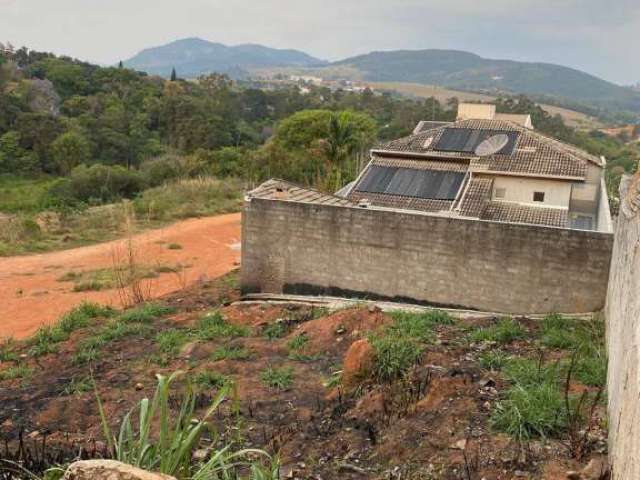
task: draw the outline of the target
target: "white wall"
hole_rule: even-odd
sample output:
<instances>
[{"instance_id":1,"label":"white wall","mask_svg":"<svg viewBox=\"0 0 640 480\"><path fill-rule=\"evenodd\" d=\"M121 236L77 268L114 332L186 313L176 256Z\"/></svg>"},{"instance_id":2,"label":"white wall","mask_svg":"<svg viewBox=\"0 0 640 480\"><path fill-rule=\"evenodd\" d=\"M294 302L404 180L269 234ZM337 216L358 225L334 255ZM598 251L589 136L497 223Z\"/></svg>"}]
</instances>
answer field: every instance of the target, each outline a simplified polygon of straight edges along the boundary
<instances>
[{"instance_id":1,"label":"white wall","mask_svg":"<svg viewBox=\"0 0 640 480\"><path fill-rule=\"evenodd\" d=\"M503 176L496 176L494 179L494 189L492 196L493 200L512 202L523 204L548 207L559 207L568 209L570 200L571 190L571 182ZM533 192L545 192L544 202L533 202ZM495 193L498 188L505 188L505 198L496 198Z\"/></svg>"}]
</instances>

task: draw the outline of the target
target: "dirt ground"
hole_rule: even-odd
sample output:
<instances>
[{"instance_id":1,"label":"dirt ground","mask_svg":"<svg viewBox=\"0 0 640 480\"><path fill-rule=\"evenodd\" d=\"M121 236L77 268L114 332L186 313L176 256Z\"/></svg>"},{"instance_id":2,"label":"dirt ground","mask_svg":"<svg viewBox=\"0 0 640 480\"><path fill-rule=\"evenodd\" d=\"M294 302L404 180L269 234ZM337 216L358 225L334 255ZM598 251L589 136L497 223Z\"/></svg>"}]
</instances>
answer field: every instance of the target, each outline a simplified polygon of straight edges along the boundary
<instances>
[{"instance_id":1,"label":"dirt ground","mask_svg":"<svg viewBox=\"0 0 640 480\"><path fill-rule=\"evenodd\" d=\"M223 441L233 440L236 447L263 448L280 456L282 478L312 479L427 480L565 480L569 470L578 470L606 447L604 431L598 426L596 446L579 462L570 457L563 439L533 440L524 446L490 427L490 415L508 384L500 374L481 367L478 356L497 345L490 343L477 345L462 341L469 329L492 324L496 318L479 317L433 328L435 336L418 363L402 379L389 383L362 376L356 385L327 383L337 370L345 374L353 359L351 347L393 320L375 307L358 307L334 312L297 305L238 304L236 271L223 279L198 283L162 299L174 311L153 321L151 335L127 337L109 343L91 365L75 365L72 359L82 342L93 333L93 326L76 332L53 354L31 359L28 345L17 345L16 354L33 370L30 378L0 381L0 458L18 459L47 458L64 463L81 449L85 456L103 456L104 447L97 407L91 387L74 393L68 390L73 381L92 375L114 429L125 412L142 397L153 395L156 373L168 374L180 370L193 379L201 372L217 372L234 380L237 389L233 401L225 401L213 422ZM179 353L158 364L159 347L155 332L195 328L200 318L217 309L228 323L248 329L244 337L198 340L193 332ZM536 322L521 318L529 337L501 347L511 355L535 355ZM292 384L281 391L265 384L261 374L270 367L291 369ZM218 359L213 356L219 347L247 349L248 357ZM303 357L292 356L291 342L303 334L307 339ZM203 411L216 393L215 388L202 390L198 409ZM285 329L275 338L268 337L266 328L278 323ZM28 454L19 455L23 438ZM605 414L598 409L599 423ZM16 362L8 360L4 369Z\"/></svg>"},{"instance_id":2,"label":"dirt ground","mask_svg":"<svg viewBox=\"0 0 640 480\"><path fill-rule=\"evenodd\" d=\"M26 338L40 326L55 321L59 316L84 300L88 300L119 307L120 298L117 290L74 292L73 283L59 281L60 277L70 271L89 271L114 266L114 259L125 247L125 240L119 240L70 250L34 255L4 258L0 258L0 337ZM178 290L197 281L222 275L233 269L240 257L240 213L219 216L186 220L161 229L145 232L134 237L134 244L141 261L149 264L174 266L179 264L187 266L180 274L164 273L149 281L148 288L153 298ZM173 242L182 248L171 249L167 247Z\"/></svg>"}]
</instances>

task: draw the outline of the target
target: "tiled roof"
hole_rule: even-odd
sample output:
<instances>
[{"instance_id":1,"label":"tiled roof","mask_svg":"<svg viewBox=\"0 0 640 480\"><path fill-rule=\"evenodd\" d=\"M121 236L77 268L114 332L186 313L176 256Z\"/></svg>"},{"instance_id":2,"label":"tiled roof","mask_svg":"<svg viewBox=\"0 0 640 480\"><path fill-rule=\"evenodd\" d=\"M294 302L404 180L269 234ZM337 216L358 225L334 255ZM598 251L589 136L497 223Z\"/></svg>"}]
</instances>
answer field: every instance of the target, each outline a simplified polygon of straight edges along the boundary
<instances>
[{"instance_id":1,"label":"tiled roof","mask_svg":"<svg viewBox=\"0 0 640 480\"><path fill-rule=\"evenodd\" d=\"M374 153L382 155L395 153L427 155L435 159L471 159L471 168L489 172L551 176L585 178L586 168L589 162L602 166L602 162L597 158L577 148L552 139L509 121L499 120L464 120L413 135L385 143L374 149ZM450 128L461 128L479 130L513 131L519 133L516 147L512 154L496 154L479 158L472 153L441 151L434 149L444 131Z\"/></svg>"},{"instance_id":2,"label":"tiled roof","mask_svg":"<svg viewBox=\"0 0 640 480\"><path fill-rule=\"evenodd\" d=\"M445 210L449 210L453 202L448 200L424 199L420 198L386 194L367 192L360 192L354 191L349 195L349 199L356 203L365 199L369 201L371 205L383 207L399 209L416 210L426 212L436 212Z\"/></svg>"},{"instance_id":3,"label":"tiled roof","mask_svg":"<svg viewBox=\"0 0 640 480\"><path fill-rule=\"evenodd\" d=\"M494 180L485 178L473 178L469 183L468 187L461 200L460 209L460 215L479 218L486 204L490 199Z\"/></svg>"},{"instance_id":4,"label":"tiled roof","mask_svg":"<svg viewBox=\"0 0 640 480\"><path fill-rule=\"evenodd\" d=\"M265 182L247 194L250 198L273 199L290 201L308 203L343 206L355 206L355 204L347 199L323 193L310 188L298 186L292 183L282 180L272 179Z\"/></svg>"},{"instance_id":5,"label":"tiled roof","mask_svg":"<svg viewBox=\"0 0 640 480\"><path fill-rule=\"evenodd\" d=\"M537 207L531 206L525 206L501 202L489 201L486 205L480 217L482 220L490 220L513 223L523 223L550 226L564 228L568 228L568 211L563 209Z\"/></svg>"},{"instance_id":6,"label":"tiled roof","mask_svg":"<svg viewBox=\"0 0 640 480\"><path fill-rule=\"evenodd\" d=\"M493 180L485 178L473 178L470 182L467 191L461 201L459 212L462 216L478 218L484 220L489 220L513 223L523 223L568 228L568 210L533 206L527 206L491 200Z\"/></svg>"},{"instance_id":7,"label":"tiled roof","mask_svg":"<svg viewBox=\"0 0 640 480\"><path fill-rule=\"evenodd\" d=\"M418 123L413 132L413 134L416 134L451 124L453 122L433 121L427 121L423 120Z\"/></svg>"},{"instance_id":8,"label":"tiled roof","mask_svg":"<svg viewBox=\"0 0 640 480\"><path fill-rule=\"evenodd\" d=\"M391 167L406 168L418 170L431 170L442 171L465 172L468 170L468 164L466 161L462 162L458 162L435 160L419 160L403 158L381 157L377 156L372 159L371 165Z\"/></svg>"}]
</instances>

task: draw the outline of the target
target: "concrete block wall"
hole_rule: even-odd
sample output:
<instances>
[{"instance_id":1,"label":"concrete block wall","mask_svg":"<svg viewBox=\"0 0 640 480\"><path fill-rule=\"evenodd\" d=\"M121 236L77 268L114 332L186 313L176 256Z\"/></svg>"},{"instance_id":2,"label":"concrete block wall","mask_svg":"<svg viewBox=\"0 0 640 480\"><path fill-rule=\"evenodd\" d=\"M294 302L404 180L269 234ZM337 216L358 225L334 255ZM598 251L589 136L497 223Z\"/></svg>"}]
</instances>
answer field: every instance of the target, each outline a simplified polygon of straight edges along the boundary
<instances>
[{"instance_id":1,"label":"concrete block wall","mask_svg":"<svg viewBox=\"0 0 640 480\"><path fill-rule=\"evenodd\" d=\"M606 308L608 356L609 450L613 480L631 480L640 479L640 208L640 176L636 175L634 180L627 179L622 183L620 213L617 220L615 245L613 251L609 289Z\"/></svg>"},{"instance_id":2,"label":"concrete block wall","mask_svg":"<svg viewBox=\"0 0 640 480\"><path fill-rule=\"evenodd\" d=\"M419 303L511 313L590 312L604 307L613 238L611 234L471 220L416 213L320 205L254 198L246 203L243 214L241 287L245 293L278 293L317 294L397 300Z\"/></svg>"}]
</instances>

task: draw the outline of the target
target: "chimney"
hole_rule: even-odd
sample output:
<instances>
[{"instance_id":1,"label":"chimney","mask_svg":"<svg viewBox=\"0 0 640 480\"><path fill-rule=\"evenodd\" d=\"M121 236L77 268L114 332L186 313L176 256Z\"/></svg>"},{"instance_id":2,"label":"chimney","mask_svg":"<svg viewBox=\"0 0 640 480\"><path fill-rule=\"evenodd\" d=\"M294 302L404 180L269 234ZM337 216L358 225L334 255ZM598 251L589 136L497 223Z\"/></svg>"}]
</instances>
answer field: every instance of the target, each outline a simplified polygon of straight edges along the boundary
<instances>
[{"instance_id":1,"label":"chimney","mask_svg":"<svg viewBox=\"0 0 640 480\"><path fill-rule=\"evenodd\" d=\"M492 104L459 103L458 108L457 121L474 119L485 120L491 120L495 118L496 112L496 106Z\"/></svg>"}]
</instances>

